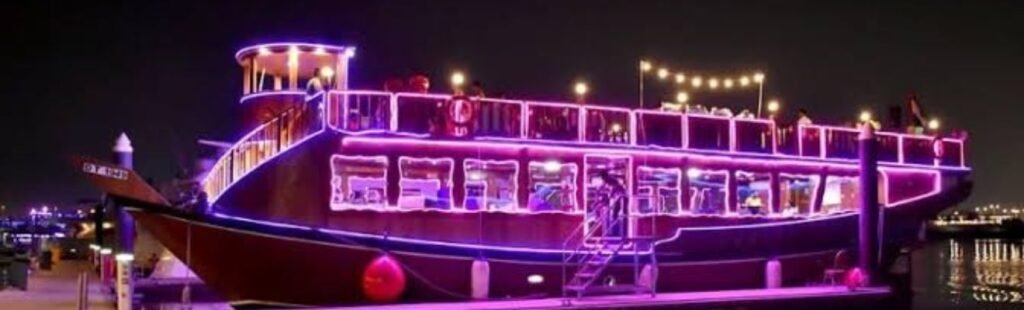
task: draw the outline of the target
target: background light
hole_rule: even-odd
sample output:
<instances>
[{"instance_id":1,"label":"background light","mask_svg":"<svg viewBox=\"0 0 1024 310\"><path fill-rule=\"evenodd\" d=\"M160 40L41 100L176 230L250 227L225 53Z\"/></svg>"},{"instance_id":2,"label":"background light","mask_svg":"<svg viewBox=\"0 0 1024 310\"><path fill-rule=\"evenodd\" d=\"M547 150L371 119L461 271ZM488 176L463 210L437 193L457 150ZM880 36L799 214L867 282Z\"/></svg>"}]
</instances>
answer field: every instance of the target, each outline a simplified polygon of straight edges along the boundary
<instances>
[{"instance_id":1,"label":"background light","mask_svg":"<svg viewBox=\"0 0 1024 310\"><path fill-rule=\"evenodd\" d=\"M327 66L325 66L320 69L320 73L321 77L328 78L330 78L334 76L334 70Z\"/></svg>"},{"instance_id":2,"label":"background light","mask_svg":"<svg viewBox=\"0 0 1024 310\"><path fill-rule=\"evenodd\" d=\"M703 81L701 77L698 76L696 77L691 78L691 83L694 88L697 88L701 86Z\"/></svg>"},{"instance_id":3,"label":"background light","mask_svg":"<svg viewBox=\"0 0 1024 310\"><path fill-rule=\"evenodd\" d=\"M686 173L688 178L692 179L700 177L701 173L701 172L699 169L695 168L689 168Z\"/></svg>"},{"instance_id":4,"label":"background light","mask_svg":"<svg viewBox=\"0 0 1024 310\"><path fill-rule=\"evenodd\" d=\"M739 80L740 86L748 86L750 83L750 78L746 76L742 76Z\"/></svg>"},{"instance_id":5,"label":"background light","mask_svg":"<svg viewBox=\"0 0 1024 310\"><path fill-rule=\"evenodd\" d=\"M719 81L715 78L711 78L708 82L708 86L712 89L716 89L718 87L719 83Z\"/></svg>"},{"instance_id":6,"label":"background light","mask_svg":"<svg viewBox=\"0 0 1024 310\"><path fill-rule=\"evenodd\" d=\"M932 118L934 119L929 120L927 124L927 127L931 130L935 130L939 129L940 125L940 123L938 119Z\"/></svg>"},{"instance_id":7,"label":"background light","mask_svg":"<svg viewBox=\"0 0 1024 310\"><path fill-rule=\"evenodd\" d=\"M756 83L762 83L765 77L766 76L762 73L758 72L753 75L753 81Z\"/></svg>"},{"instance_id":8,"label":"background light","mask_svg":"<svg viewBox=\"0 0 1024 310\"><path fill-rule=\"evenodd\" d=\"M774 113L778 111L780 107L780 103L776 100L772 100L768 102L767 109L770 113Z\"/></svg>"},{"instance_id":9,"label":"background light","mask_svg":"<svg viewBox=\"0 0 1024 310\"><path fill-rule=\"evenodd\" d=\"M669 74L668 69L664 68L660 68L657 72L657 76L659 79L663 79L667 77Z\"/></svg>"},{"instance_id":10,"label":"background light","mask_svg":"<svg viewBox=\"0 0 1024 310\"><path fill-rule=\"evenodd\" d=\"M867 122L871 121L872 117L870 111L862 111L859 116L859 120L862 122Z\"/></svg>"},{"instance_id":11,"label":"background light","mask_svg":"<svg viewBox=\"0 0 1024 310\"><path fill-rule=\"evenodd\" d=\"M617 133L622 131L622 127L621 125L617 123L613 123L611 126L611 131Z\"/></svg>"},{"instance_id":12,"label":"background light","mask_svg":"<svg viewBox=\"0 0 1024 310\"><path fill-rule=\"evenodd\" d=\"M527 277L527 282L531 284L540 284L544 282L544 278L542 275L536 274L532 274Z\"/></svg>"},{"instance_id":13,"label":"background light","mask_svg":"<svg viewBox=\"0 0 1024 310\"><path fill-rule=\"evenodd\" d=\"M582 96L586 94L589 90L589 89L588 85L584 82L576 82L574 86L574 91L578 96Z\"/></svg>"},{"instance_id":14,"label":"background light","mask_svg":"<svg viewBox=\"0 0 1024 310\"><path fill-rule=\"evenodd\" d=\"M546 172L557 172L561 170L561 165L558 161L552 160L548 160L550 161L545 162L543 167Z\"/></svg>"},{"instance_id":15,"label":"background light","mask_svg":"<svg viewBox=\"0 0 1024 310\"><path fill-rule=\"evenodd\" d=\"M640 61L640 67L641 71L646 72L650 71L652 68L652 66L650 62L648 61Z\"/></svg>"},{"instance_id":16,"label":"background light","mask_svg":"<svg viewBox=\"0 0 1024 310\"><path fill-rule=\"evenodd\" d=\"M732 79L728 79L728 78L723 81L723 86L728 89L728 88L732 88L734 83Z\"/></svg>"},{"instance_id":17,"label":"background light","mask_svg":"<svg viewBox=\"0 0 1024 310\"><path fill-rule=\"evenodd\" d=\"M685 80L685 75L684 75L681 73L677 73L675 76L675 82L678 84L682 84Z\"/></svg>"},{"instance_id":18,"label":"background light","mask_svg":"<svg viewBox=\"0 0 1024 310\"><path fill-rule=\"evenodd\" d=\"M460 72L457 71L451 74L450 80L451 84L455 87L459 87L463 85L465 82L466 78L464 74Z\"/></svg>"},{"instance_id":19,"label":"background light","mask_svg":"<svg viewBox=\"0 0 1024 310\"><path fill-rule=\"evenodd\" d=\"M687 92L678 92L676 96L676 101L679 103L684 103L688 102L689 97Z\"/></svg>"}]
</instances>

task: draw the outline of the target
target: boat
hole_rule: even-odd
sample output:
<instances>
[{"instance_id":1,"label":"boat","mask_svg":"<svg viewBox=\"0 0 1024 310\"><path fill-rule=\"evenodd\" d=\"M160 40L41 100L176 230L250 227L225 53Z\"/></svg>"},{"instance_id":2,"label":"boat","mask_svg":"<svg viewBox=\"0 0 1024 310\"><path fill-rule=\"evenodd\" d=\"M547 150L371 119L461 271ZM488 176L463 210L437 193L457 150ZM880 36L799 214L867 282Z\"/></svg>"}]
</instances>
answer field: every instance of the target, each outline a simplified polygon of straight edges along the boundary
<instances>
[{"instance_id":1,"label":"boat","mask_svg":"<svg viewBox=\"0 0 1024 310\"><path fill-rule=\"evenodd\" d=\"M781 125L771 118L735 117L699 113L477 96L463 92L429 93L424 86L409 91L349 89L349 62L354 59L356 47L306 43L269 43L243 48L234 55L244 72L241 105L244 136L227 148L202 179L203 207L187 209L170 207L153 193L131 194L124 186L107 191L133 200L132 216L210 286L235 306L318 306L490 298L520 298L585 295L597 290L646 293L764 287L766 262L780 263L782 285L799 286L821 281L824 268L831 268L837 252L856 248L858 212L858 128L813 124ZM878 200L883 210L884 257L915 240L926 219L963 200L972 190L963 137L876 131ZM375 278L382 257L400 269ZM314 77L322 87L304 87ZM619 191L607 191L608 183L618 183Z\"/></svg>"}]
</instances>

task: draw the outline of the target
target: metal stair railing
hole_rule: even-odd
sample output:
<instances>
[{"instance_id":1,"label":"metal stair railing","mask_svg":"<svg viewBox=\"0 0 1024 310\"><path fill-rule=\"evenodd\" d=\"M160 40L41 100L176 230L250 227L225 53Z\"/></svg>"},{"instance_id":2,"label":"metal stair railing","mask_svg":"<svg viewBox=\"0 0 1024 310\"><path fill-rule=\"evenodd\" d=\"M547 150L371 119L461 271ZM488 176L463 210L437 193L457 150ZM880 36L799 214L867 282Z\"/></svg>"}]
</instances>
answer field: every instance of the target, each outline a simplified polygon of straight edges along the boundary
<instances>
[{"instance_id":1,"label":"metal stair railing","mask_svg":"<svg viewBox=\"0 0 1024 310\"><path fill-rule=\"evenodd\" d=\"M208 202L214 202L231 186L264 163L272 159L281 153L302 142L322 130L324 125L322 109L327 99L323 91L306 98L304 103L287 109L272 119L257 127L244 136L223 154L215 163L202 181L202 186L208 197Z\"/></svg>"},{"instance_id":2,"label":"metal stair railing","mask_svg":"<svg viewBox=\"0 0 1024 310\"><path fill-rule=\"evenodd\" d=\"M621 226L626 217L618 217L609 223L610 209L606 205L599 214L596 221L583 221L566 239L563 243L562 275L563 283L563 298L567 297L570 289L575 290L579 298L584 292L597 279L607 266L622 249L629 245L629 241L626 236L608 237L608 229ZM568 277L568 264L576 264L575 272L572 278ZM570 242L576 240L576 236L580 236L579 240L572 252L568 251ZM605 253L609 255L598 262L593 261L593 257L598 257ZM588 241L596 241L596 249L588 248ZM611 239L616 241L614 248L605 247ZM581 274L588 274L586 282L581 282ZM618 196L613 199L617 204L621 202L622 196ZM584 234L584 228L591 224L594 226ZM594 236L599 232L603 233L600 238ZM592 265L596 266L587 272L587 268Z\"/></svg>"}]
</instances>

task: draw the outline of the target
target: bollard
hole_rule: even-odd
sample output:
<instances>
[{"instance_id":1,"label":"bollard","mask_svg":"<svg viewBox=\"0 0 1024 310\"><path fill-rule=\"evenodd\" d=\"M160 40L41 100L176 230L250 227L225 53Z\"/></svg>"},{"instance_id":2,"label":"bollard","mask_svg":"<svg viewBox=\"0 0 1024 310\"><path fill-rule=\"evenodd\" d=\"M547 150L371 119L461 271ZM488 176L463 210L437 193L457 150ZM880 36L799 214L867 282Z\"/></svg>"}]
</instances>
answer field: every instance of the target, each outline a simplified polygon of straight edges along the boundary
<instances>
[{"instance_id":1,"label":"bollard","mask_svg":"<svg viewBox=\"0 0 1024 310\"><path fill-rule=\"evenodd\" d=\"M80 272L78 279L78 290L77 309L81 310L85 310L89 308L88 289L89 287L88 272Z\"/></svg>"},{"instance_id":2,"label":"bollard","mask_svg":"<svg viewBox=\"0 0 1024 310\"><path fill-rule=\"evenodd\" d=\"M774 257L766 262L765 269L765 288L782 288L782 269L781 262Z\"/></svg>"},{"instance_id":3,"label":"bollard","mask_svg":"<svg viewBox=\"0 0 1024 310\"><path fill-rule=\"evenodd\" d=\"M489 263L483 259L477 259L473 261L471 268L472 298L475 299L487 299L489 295L489 282L490 272Z\"/></svg>"}]
</instances>

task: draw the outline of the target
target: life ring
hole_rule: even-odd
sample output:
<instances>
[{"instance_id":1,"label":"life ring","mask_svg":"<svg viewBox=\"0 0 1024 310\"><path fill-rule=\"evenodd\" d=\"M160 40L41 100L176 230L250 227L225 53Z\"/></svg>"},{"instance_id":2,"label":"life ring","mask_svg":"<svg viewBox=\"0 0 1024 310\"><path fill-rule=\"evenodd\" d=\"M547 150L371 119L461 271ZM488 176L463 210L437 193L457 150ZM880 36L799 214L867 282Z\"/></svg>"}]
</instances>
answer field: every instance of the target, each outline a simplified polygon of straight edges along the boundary
<instances>
[{"instance_id":1,"label":"life ring","mask_svg":"<svg viewBox=\"0 0 1024 310\"><path fill-rule=\"evenodd\" d=\"M448 127L447 133L452 136L457 137L467 137L472 130L472 126L476 116L476 102L465 96L457 96L448 101L446 105L446 112Z\"/></svg>"},{"instance_id":2,"label":"life ring","mask_svg":"<svg viewBox=\"0 0 1024 310\"><path fill-rule=\"evenodd\" d=\"M944 154L944 146L942 138L937 137L933 142L932 145L932 149L933 153L936 158L942 158Z\"/></svg>"}]
</instances>

